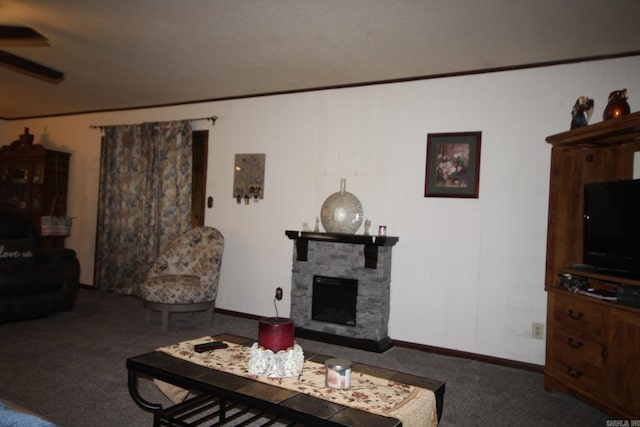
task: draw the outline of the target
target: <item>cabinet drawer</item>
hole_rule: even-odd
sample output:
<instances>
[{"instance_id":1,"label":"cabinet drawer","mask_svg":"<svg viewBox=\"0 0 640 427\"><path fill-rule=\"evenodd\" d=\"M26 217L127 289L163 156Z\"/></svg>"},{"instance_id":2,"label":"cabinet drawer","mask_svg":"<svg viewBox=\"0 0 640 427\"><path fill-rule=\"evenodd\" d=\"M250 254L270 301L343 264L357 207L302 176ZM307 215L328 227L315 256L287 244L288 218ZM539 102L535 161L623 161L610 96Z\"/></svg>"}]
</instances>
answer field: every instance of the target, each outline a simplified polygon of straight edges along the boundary
<instances>
[{"instance_id":1,"label":"cabinet drawer","mask_svg":"<svg viewBox=\"0 0 640 427\"><path fill-rule=\"evenodd\" d=\"M590 340L595 342L599 342L602 335L604 314L604 308L597 304L582 300L575 296L576 295L554 295L552 311L553 315L554 327L556 327L577 334L586 340Z\"/></svg>"},{"instance_id":2,"label":"cabinet drawer","mask_svg":"<svg viewBox=\"0 0 640 427\"><path fill-rule=\"evenodd\" d=\"M551 371L553 376L561 382L571 387L587 392L593 396L597 396L602 389L603 373L603 369L579 359L572 359L566 358L564 354L560 354L551 361Z\"/></svg>"},{"instance_id":3,"label":"cabinet drawer","mask_svg":"<svg viewBox=\"0 0 640 427\"><path fill-rule=\"evenodd\" d=\"M602 367L604 363L603 352L603 347L601 343L593 341L584 337L580 334L567 330L558 328L554 328L552 335L553 337L553 358L568 361L580 361L595 367Z\"/></svg>"}]
</instances>

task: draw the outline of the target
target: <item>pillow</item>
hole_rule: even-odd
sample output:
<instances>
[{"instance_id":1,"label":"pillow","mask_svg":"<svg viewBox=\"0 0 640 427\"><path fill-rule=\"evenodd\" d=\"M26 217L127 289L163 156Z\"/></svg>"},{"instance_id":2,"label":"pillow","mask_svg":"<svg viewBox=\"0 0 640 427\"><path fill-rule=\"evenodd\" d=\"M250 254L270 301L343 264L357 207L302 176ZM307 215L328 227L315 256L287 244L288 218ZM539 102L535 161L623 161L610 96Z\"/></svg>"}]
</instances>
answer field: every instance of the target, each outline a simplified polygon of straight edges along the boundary
<instances>
[{"instance_id":1,"label":"pillow","mask_svg":"<svg viewBox=\"0 0 640 427\"><path fill-rule=\"evenodd\" d=\"M30 223L31 219L24 214L11 209L0 209L0 239L9 239L24 238L29 236L34 231L30 229Z\"/></svg>"},{"instance_id":2,"label":"pillow","mask_svg":"<svg viewBox=\"0 0 640 427\"><path fill-rule=\"evenodd\" d=\"M35 246L32 239L26 239L4 240L0 240L0 265L24 265L33 263L35 254Z\"/></svg>"}]
</instances>

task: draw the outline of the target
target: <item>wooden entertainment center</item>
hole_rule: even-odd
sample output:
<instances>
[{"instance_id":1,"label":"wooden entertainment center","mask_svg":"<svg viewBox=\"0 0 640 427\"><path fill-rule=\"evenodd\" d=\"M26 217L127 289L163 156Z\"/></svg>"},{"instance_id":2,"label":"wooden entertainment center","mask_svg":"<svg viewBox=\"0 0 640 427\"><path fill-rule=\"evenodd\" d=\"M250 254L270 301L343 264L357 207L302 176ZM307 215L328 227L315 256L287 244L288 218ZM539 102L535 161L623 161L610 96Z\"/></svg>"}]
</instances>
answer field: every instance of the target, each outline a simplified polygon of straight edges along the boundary
<instances>
[{"instance_id":1,"label":"wooden entertainment center","mask_svg":"<svg viewBox=\"0 0 640 427\"><path fill-rule=\"evenodd\" d=\"M548 298L545 391L565 391L596 406L611 415L631 419L640 419L640 309L571 292L563 287L561 274L567 274L588 281L589 287L640 286L640 280L627 279L569 267L583 262L583 208L584 184L591 183L633 179L634 156L640 156L640 111L620 118L605 121L547 137L546 141L552 144L545 285Z\"/></svg>"}]
</instances>

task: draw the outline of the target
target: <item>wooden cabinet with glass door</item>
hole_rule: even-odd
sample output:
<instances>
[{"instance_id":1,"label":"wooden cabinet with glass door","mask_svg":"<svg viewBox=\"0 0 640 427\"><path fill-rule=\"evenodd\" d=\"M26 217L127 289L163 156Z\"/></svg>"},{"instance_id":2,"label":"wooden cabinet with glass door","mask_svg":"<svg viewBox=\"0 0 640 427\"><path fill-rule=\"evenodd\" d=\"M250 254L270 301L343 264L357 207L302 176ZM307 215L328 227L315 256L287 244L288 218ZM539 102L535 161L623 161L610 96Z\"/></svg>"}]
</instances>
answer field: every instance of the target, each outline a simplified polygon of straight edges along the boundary
<instances>
[{"instance_id":1,"label":"wooden cabinet with glass door","mask_svg":"<svg viewBox=\"0 0 640 427\"><path fill-rule=\"evenodd\" d=\"M20 135L19 139L7 145L0 147L0 204L13 207L22 210L34 219L39 226L42 215L49 215L52 211L56 215L66 215L67 189L70 154L63 152L46 149L38 144L33 144L34 135L30 134L27 127L24 134ZM64 247L64 237L42 237L42 245L46 247Z\"/></svg>"}]
</instances>

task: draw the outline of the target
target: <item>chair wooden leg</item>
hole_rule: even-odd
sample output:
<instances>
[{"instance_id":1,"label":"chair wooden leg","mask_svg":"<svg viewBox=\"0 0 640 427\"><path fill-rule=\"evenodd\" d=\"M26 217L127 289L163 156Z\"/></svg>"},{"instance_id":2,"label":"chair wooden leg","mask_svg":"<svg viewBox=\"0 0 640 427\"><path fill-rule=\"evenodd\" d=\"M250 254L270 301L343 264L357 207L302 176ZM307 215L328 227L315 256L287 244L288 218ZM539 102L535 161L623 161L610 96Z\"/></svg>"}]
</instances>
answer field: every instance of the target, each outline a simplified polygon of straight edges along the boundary
<instances>
[{"instance_id":1,"label":"chair wooden leg","mask_svg":"<svg viewBox=\"0 0 640 427\"><path fill-rule=\"evenodd\" d=\"M215 302L214 300L211 304L210 309L209 307L206 311L206 316L205 320L207 325L212 325L213 321L214 314L215 308Z\"/></svg>"},{"instance_id":2,"label":"chair wooden leg","mask_svg":"<svg viewBox=\"0 0 640 427\"><path fill-rule=\"evenodd\" d=\"M161 309L161 322L163 331L166 332L168 331L169 317L169 309L168 305L164 305Z\"/></svg>"}]
</instances>

